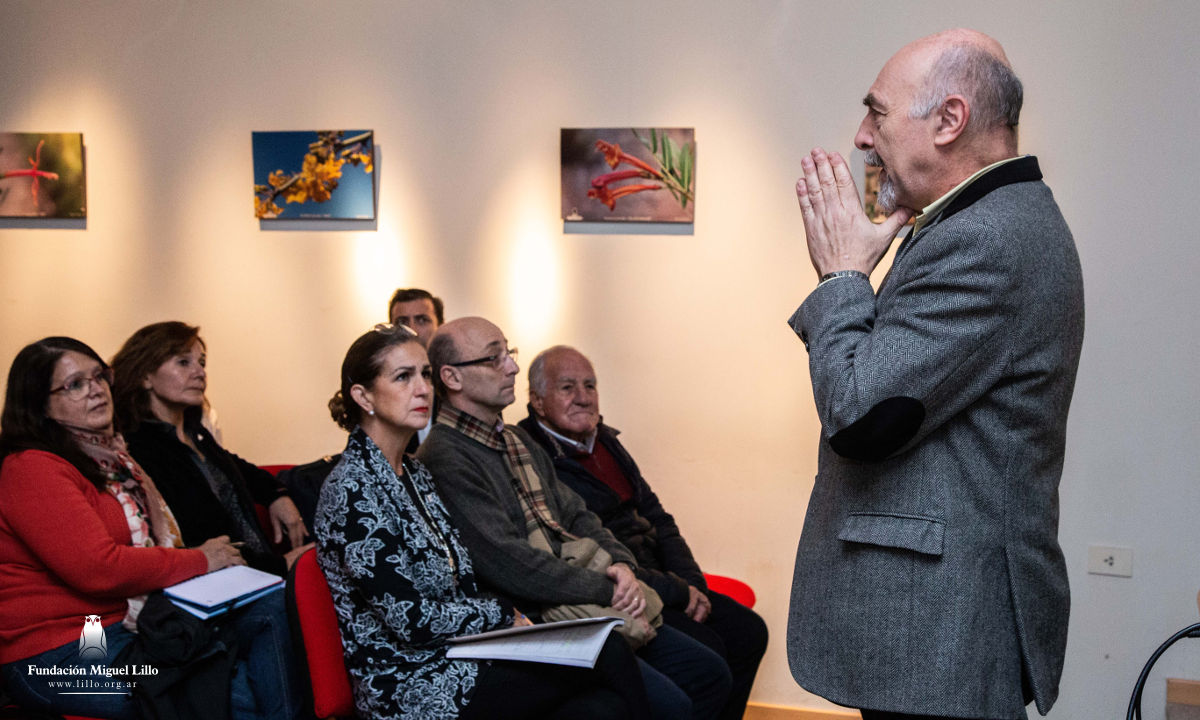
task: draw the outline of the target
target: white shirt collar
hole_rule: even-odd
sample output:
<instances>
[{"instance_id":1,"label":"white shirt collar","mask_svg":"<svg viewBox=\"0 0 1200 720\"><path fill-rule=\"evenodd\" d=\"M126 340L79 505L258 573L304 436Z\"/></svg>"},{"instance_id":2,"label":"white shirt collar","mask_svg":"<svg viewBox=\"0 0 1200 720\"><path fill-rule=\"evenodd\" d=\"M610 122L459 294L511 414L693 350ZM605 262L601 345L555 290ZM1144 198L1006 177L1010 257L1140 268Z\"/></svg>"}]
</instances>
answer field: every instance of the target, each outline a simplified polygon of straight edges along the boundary
<instances>
[{"instance_id":1,"label":"white shirt collar","mask_svg":"<svg viewBox=\"0 0 1200 720\"><path fill-rule=\"evenodd\" d=\"M593 431L585 442L581 442L565 436L557 432L551 428L539 418L538 424L544 432L573 449L591 454L593 450L598 431Z\"/></svg>"}]
</instances>

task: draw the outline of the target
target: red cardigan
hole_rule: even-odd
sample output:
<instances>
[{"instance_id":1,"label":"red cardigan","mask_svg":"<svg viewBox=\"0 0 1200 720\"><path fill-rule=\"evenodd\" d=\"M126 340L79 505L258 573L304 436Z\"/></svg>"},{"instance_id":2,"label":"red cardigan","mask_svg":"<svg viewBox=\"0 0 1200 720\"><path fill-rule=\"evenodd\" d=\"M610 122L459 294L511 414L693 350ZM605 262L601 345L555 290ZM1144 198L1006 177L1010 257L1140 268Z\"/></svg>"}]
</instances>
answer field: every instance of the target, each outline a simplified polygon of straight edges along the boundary
<instances>
[{"instance_id":1,"label":"red cardigan","mask_svg":"<svg viewBox=\"0 0 1200 720\"><path fill-rule=\"evenodd\" d=\"M35 655L79 639L86 615L99 615L104 626L120 621L126 613L126 598L167 586L206 572L207 560L200 550L131 547L131 535L120 504L111 494L97 490L73 465L53 453L31 450L7 456L0 468L0 665Z\"/></svg>"}]
</instances>

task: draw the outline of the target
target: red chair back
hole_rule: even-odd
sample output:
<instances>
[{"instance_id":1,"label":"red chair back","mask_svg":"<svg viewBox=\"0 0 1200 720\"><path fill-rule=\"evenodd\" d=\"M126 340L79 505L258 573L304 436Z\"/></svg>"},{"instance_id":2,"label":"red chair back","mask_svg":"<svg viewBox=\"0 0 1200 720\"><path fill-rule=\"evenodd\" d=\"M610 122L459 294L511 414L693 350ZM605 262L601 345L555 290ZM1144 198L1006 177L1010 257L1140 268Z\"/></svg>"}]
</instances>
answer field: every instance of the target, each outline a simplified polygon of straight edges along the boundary
<instances>
[{"instance_id":1,"label":"red chair back","mask_svg":"<svg viewBox=\"0 0 1200 720\"><path fill-rule=\"evenodd\" d=\"M315 550L309 550L296 561L289 578L289 596L293 604L294 616L299 625L301 639L306 658L313 694L313 707L318 718L355 716L355 709L350 679L345 665L343 648L330 589L317 563Z\"/></svg>"},{"instance_id":2,"label":"red chair back","mask_svg":"<svg viewBox=\"0 0 1200 720\"><path fill-rule=\"evenodd\" d=\"M746 583L735 578L705 573L704 576L709 589L731 597L748 608L753 608L756 602L756 596L752 588Z\"/></svg>"}]
</instances>

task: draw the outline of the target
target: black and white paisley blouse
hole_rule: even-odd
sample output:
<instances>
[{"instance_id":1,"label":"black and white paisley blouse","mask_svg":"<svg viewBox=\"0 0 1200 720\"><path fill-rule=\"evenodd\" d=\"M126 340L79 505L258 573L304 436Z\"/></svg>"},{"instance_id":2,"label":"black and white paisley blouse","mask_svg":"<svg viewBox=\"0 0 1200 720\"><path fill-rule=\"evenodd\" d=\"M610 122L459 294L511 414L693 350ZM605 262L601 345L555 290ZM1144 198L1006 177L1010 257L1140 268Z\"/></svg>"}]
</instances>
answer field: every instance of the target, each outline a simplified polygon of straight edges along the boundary
<instances>
[{"instance_id":1,"label":"black and white paisley blouse","mask_svg":"<svg viewBox=\"0 0 1200 720\"><path fill-rule=\"evenodd\" d=\"M511 610L478 589L468 554L451 522L427 469L412 457L404 458L404 476L397 476L379 448L360 428L351 434L343 457L323 485L315 518L318 562L331 588L358 711L365 719L452 719L469 702L479 668L476 661L447 659L447 638L504 627L512 623Z\"/></svg>"}]
</instances>

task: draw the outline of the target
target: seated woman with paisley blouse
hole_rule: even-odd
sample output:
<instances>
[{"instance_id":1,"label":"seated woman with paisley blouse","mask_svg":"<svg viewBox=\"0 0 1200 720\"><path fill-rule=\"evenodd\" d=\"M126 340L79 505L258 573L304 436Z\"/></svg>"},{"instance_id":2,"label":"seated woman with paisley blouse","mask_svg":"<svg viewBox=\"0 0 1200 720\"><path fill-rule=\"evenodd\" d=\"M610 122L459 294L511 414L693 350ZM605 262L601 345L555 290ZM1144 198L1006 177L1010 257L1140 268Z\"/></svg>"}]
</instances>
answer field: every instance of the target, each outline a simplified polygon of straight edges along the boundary
<instances>
[{"instance_id":1,"label":"seated woman with paisley blouse","mask_svg":"<svg viewBox=\"0 0 1200 720\"><path fill-rule=\"evenodd\" d=\"M485 661L446 658L448 638L492 630L527 621L504 602L479 590L469 557L425 467L404 452L413 434L426 425L433 402L430 364L416 334L404 326L382 325L355 340L343 361L340 390L329 403L334 420L351 433L343 456L323 486L314 523L319 564L331 587L359 715L370 720L397 718L564 718L648 718L649 710L634 655L617 634L610 635L594 670L531 662Z\"/></svg>"}]
</instances>

